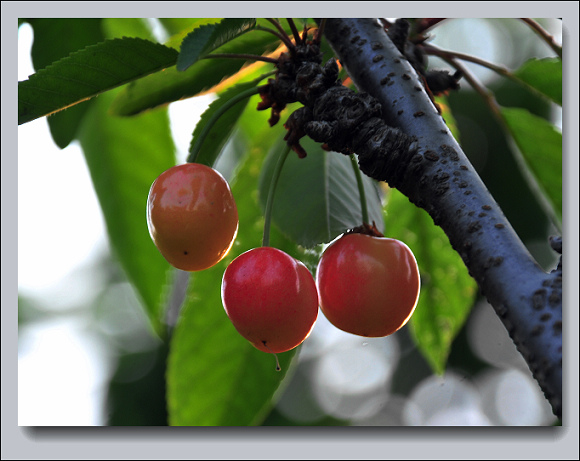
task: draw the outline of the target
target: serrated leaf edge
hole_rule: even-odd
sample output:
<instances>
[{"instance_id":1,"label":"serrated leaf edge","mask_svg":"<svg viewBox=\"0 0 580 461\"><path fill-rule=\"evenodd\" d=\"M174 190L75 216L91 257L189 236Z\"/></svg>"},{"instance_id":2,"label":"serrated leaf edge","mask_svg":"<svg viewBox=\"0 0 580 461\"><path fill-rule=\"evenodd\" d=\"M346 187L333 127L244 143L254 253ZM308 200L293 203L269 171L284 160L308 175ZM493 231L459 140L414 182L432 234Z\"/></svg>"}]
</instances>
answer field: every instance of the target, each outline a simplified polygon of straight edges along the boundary
<instances>
[{"instance_id":1,"label":"serrated leaf edge","mask_svg":"<svg viewBox=\"0 0 580 461\"><path fill-rule=\"evenodd\" d=\"M63 65L70 61L74 62L74 57L88 52L92 49L96 49L101 48L100 53L105 52L102 48L104 44L121 43L128 45L126 48L130 48L132 44L139 42L146 42L158 48L160 52L163 50L170 53L174 53L175 59L164 65L151 70L137 77L128 79L121 80L118 84L95 91L93 94L77 100L65 106L35 117L31 119L24 118L24 120L20 120L20 113L18 124L22 124L36 119L41 117L50 115L92 98L104 92L123 85L129 82L166 68L173 66L177 60L178 52L172 48L147 40L135 37L121 37L123 38L108 39L73 52L66 56L56 61L32 74L25 80L18 82L19 84L29 82L32 86L28 88L34 88L33 84L56 67ZM95 68L95 70L106 73L106 69ZM19 101L19 104L25 105L30 104L25 101ZM87 82L78 82L82 84Z\"/></svg>"}]
</instances>

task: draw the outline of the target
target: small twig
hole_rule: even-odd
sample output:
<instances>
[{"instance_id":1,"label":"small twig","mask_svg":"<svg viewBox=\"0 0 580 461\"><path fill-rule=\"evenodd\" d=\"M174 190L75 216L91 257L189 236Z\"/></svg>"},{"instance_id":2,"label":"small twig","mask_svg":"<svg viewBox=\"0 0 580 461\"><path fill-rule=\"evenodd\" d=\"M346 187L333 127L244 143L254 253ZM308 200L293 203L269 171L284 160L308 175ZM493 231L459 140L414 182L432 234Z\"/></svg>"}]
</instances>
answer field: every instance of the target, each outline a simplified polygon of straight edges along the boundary
<instances>
[{"instance_id":1,"label":"small twig","mask_svg":"<svg viewBox=\"0 0 580 461\"><path fill-rule=\"evenodd\" d=\"M319 45L323 34L326 22L326 18L323 18L320 23L319 27L314 38L314 42Z\"/></svg>"},{"instance_id":2,"label":"small twig","mask_svg":"<svg viewBox=\"0 0 580 461\"><path fill-rule=\"evenodd\" d=\"M302 35L302 42L305 42L307 37L308 31L309 30L308 25L309 24L305 23Z\"/></svg>"},{"instance_id":3,"label":"small twig","mask_svg":"<svg viewBox=\"0 0 580 461\"><path fill-rule=\"evenodd\" d=\"M453 67L463 73L463 77L471 86L484 100L492 112L503 125L505 124L500 107L493 95L493 93L486 88L473 74L453 57L449 56L446 52L439 55L439 56Z\"/></svg>"},{"instance_id":4,"label":"small twig","mask_svg":"<svg viewBox=\"0 0 580 461\"><path fill-rule=\"evenodd\" d=\"M531 91L544 97L546 96L540 92L535 88L525 81L519 78L508 69L503 66L497 65L474 56L454 51L443 50L430 44L424 44L423 47L424 51L429 55L437 56L443 59L447 58L452 59L458 59L474 63L491 70L501 76L526 87Z\"/></svg>"},{"instance_id":5,"label":"small twig","mask_svg":"<svg viewBox=\"0 0 580 461\"><path fill-rule=\"evenodd\" d=\"M266 20L267 20L275 26L278 31L278 34L277 34L286 45L291 52L294 52L295 48L295 46L292 42L292 41L284 29L279 22L274 19L270 18L266 18Z\"/></svg>"},{"instance_id":6,"label":"small twig","mask_svg":"<svg viewBox=\"0 0 580 461\"><path fill-rule=\"evenodd\" d=\"M443 50L430 44L424 44L423 49L430 55L440 56L441 58L446 57L453 59L459 59L471 62L487 68L505 77L515 79L515 76L506 68L484 60L475 56L453 51Z\"/></svg>"},{"instance_id":7,"label":"small twig","mask_svg":"<svg viewBox=\"0 0 580 461\"><path fill-rule=\"evenodd\" d=\"M301 39L300 35L292 18L288 18L286 19L292 31L296 44L297 44L301 43Z\"/></svg>"},{"instance_id":8,"label":"small twig","mask_svg":"<svg viewBox=\"0 0 580 461\"><path fill-rule=\"evenodd\" d=\"M276 31L262 26L256 26L255 30L258 30L270 33L274 35L281 40L292 53L295 51L295 47L293 43L291 42L287 36L284 36L280 34Z\"/></svg>"},{"instance_id":9,"label":"small twig","mask_svg":"<svg viewBox=\"0 0 580 461\"><path fill-rule=\"evenodd\" d=\"M562 46L558 45L555 41L553 36L546 31L542 26L535 21L530 18L520 18L521 20L532 28L554 51L562 60Z\"/></svg>"}]
</instances>

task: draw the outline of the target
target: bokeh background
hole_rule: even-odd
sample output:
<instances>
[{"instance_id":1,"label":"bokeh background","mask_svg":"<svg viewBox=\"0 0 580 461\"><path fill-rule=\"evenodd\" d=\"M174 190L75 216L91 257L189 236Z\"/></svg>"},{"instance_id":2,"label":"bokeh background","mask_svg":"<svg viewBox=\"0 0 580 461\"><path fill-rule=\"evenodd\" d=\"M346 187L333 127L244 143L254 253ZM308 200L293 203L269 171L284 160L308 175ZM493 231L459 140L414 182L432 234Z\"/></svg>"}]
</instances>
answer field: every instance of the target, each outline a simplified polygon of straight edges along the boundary
<instances>
[{"instance_id":1,"label":"bokeh background","mask_svg":"<svg viewBox=\"0 0 580 461\"><path fill-rule=\"evenodd\" d=\"M79 144L74 143L62 151L53 144L45 118L18 127L18 424L24 426L165 425L164 366L167 351L151 333L133 290L110 252L103 220ZM519 426L543 426L557 423L548 403L491 307L480 298L454 344L445 376L434 376L412 342L406 328L387 338L365 339L344 333L331 326L322 315L300 352L295 372L287 377L279 391L279 399L264 425ZM504 135L477 95L463 82L462 90L449 98L465 151L531 252L547 270L557 262L546 241L554 231L515 163ZM436 28L433 43L439 47L471 54L514 70L530 56L553 56L549 47L517 20L457 19ZM468 63L467 67L495 92L503 104L525 107L562 125L560 109L536 98L485 69ZM193 126L213 97L202 96L172 104L169 110L179 161L185 161ZM18 32L18 80L23 80L34 72L29 55L33 37L31 28L25 23ZM539 20L562 43L562 23L558 19ZM447 67L432 58L433 67ZM512 184L506 194L505 182Z\"/></svg>"}]
</instances>

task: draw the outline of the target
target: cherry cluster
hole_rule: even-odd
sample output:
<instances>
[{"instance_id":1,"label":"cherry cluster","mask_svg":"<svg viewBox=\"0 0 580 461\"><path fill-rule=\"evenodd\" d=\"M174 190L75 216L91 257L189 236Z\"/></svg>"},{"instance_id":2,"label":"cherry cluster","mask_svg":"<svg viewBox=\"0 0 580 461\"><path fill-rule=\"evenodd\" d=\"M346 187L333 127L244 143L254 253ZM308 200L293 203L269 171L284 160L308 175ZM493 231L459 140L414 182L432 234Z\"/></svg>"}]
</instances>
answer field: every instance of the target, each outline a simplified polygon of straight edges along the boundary
<instances>
[{"instance_id":1,"label":"cherry cluster","mask_svg":"<svg viewBox=\"0 0 580 461\"><path fill-rule=\"evenodd\" d=\"M392 334L407 323L417 304L420 288L419 270L413 253L403 242L385 237L373 226L364 224L343 234L327 246L321 257L314 277L304 264L281 250L267 245L249 250L233 260L224 271L221 289L222 302L226 313L239 333L259 350L276 354L296 348L310 335L320 309L331 323L341 330L365 337L382 337ZM301 36L294 27L295 44L286 36L287 51L278 57L276 77L260 88L261 101L257 110L271 109L270 126L279 122L281 112L289 103L300 102L304 106L291 114L285 124L287 144L301 157L307 156L298 140L307 135L331 149L346 155L356 151L362 168L365 164L364 152L367 142L378 143L392 155L398 150L409 150L412 140L394 128L388 127L381 118L381 105L367 93L356 93L342 84L337 63L333 58L323 65L320 46L321 29L309 41L306 27ZM224 259L235 241L239 224L236 204L227 181L213 168L195 162L173 167L161 174L151 187L147 204L147 218L150 234L158 249L171 265L185 271L198 271L208 269Z\"/></svg>"},{"instance_id":2,"label":"cherry cluster","mask_svg":"<svg viewBox=\"0 0 580 461\"><path fill-rule=\"evenodd\" d=\"M390 335L405 325L413 313L419 296L420 284L418 267L412 251L402 242L380 236L373 227L366 225L338 237L323 252L316 273L316 280L304 264L277 248L266 246L254 248L240 255L229 264L223 275L221 291L223 305L228 316L239 333L259 350L275 354L290 350L301 344L309 335L317 318L319 307L330 322L341 330L364 337L380 337ZM236 204L227 181L214 169L201 164L188 163L171 168L160 175L151 186L147 203L147 221L151 237L164 258L176 268L186 271L201 271L214 266L226 256L236 238L239 222Z\"/></svg>"}]
</instances>

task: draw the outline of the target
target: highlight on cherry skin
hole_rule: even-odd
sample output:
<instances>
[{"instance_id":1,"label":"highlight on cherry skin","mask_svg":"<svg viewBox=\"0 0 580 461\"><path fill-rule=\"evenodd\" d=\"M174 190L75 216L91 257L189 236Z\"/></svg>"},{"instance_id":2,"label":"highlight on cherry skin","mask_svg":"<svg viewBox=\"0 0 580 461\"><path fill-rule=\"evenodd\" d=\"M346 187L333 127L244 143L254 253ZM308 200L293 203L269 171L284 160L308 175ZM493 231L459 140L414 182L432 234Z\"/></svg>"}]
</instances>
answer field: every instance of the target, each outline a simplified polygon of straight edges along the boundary
<instances>
[{"instance_id":1,"label":"highlight on cherry skin","mask_svg":"<svg viewBox=\"0 0 580 461\"><path fill-rule=\"evenodd\" d=\"M323 253L317 269L316 278L321 310L330 323L342 330L356 335L368 337L382 337L390 335L404 326L412 316L418 301L420 290L420 277L417 262L410 248L402 242L395 239L353 233L343 235L330 244Z\"/></svg>"},{"instance_id":2,"label":"highlight on cherry skin","mask_svg":"<svg viewBox=\"0 0 580 461\"><path fill-rule=\"evenodd\" d=\"M310 334L318 315L318 296L313 276L304 264L281 250L271 247L258 247L245 252L232 261L224 272L221 290L222 302L227 315L238 332L255 347L264 352L276 354L288 351L300 345Z\"/></svg>"},{"instance_id":3,"label":"highlight on cherry skin","mask_svg":"<svg viewBox=\"0 0 580 461\"><path fill-rule=\"evenodd\" d=\"M161 174L153 183L150 189L147 202L147 218L148 228L152 239L160 252L171 265L185 271L200 271L212 267L226 256L233 244L238 230L239 223L237 207L227 181L219 172L208 166L192 162L172 167Z\"/></svg>"}]
</instances>

